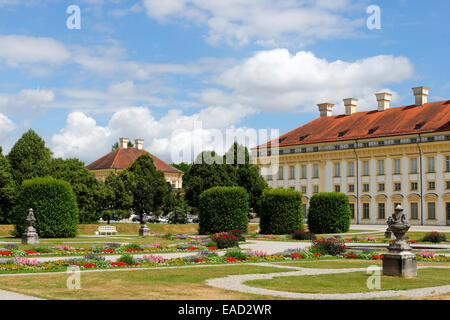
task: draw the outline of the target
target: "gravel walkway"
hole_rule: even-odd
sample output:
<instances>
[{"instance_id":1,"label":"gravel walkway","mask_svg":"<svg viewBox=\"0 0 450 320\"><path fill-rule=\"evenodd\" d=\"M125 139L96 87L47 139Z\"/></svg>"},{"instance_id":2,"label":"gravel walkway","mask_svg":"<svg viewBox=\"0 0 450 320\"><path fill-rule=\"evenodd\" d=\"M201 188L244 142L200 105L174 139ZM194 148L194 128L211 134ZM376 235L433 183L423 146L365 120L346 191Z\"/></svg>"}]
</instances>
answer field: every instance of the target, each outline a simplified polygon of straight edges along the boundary
<instances>
[{"instance_id":1,"label":"gravel walkway","mask_svg":"<svg viewBox=\"0 0 450 320\"><path fill-rule=\"evenodd\" d=\"M39 298L38 298L21 294L8 291L0 289L0 300L44 300Z\"/></svg>"},{"instance_id":2,"label":"gravel walkway","mask_svg":"<svg viewBox=\"0 0 450 320\"><path fill-rule=\"evenodd\" d=\"M273 290L248 286L243 283L250 280L271 279L275 277L332 274L366 271L366 268L332 269L319 269L305 268L286 266L280 266L285 268L296 269L299 271L294 271L279 273L240 275L234 275L223 278L219 278L207 280L205 283L211 286L223 289L255 294L275 296L279 297L297 299L326 299L324 300L369 299L404 296L409 297L423 297L442 294L450 292L450 285L436 287L422 288L406 290L398 290L378 291L359 293L322 294L301 293ZM268 263L261 263L260 266L276 266ZM450 268L450 267L417 267L420 268Z\"/></svg>"}]
</instances>

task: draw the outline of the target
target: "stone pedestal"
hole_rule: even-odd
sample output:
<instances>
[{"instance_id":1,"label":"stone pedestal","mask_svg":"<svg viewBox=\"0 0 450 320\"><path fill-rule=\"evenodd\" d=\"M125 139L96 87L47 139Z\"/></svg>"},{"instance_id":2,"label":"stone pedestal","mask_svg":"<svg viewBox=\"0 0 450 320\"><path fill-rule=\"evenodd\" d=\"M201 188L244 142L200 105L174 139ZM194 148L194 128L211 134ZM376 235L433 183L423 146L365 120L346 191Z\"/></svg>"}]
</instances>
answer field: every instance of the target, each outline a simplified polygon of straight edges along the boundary
<instances>
[{"instance_id":1,"label":"stone pedestal","mask_svg":"<svg viewBox=\"0 0 450 320\"><path fill-rule=\"evenodd\" d=\"M141 226L139 230L139 236L150 236L150 230L147 226L146 224L141 224Z\"/></svg>"},{"instance_id":2,"label":"stone pedestal","mask_svg":"<svg viewBox=\"0 0 450 320\"><path fill-rule=\"evenodd\" d=\"M37 244L39 243L39 239L38 235L36 231L33 227L29 227L22 235L22 244Z\"/></svg>"},{"instance_id":3,"label":"stone pedestal","mask_svg":"<svg viewBox=\"0 0 450 320\"><path fill-rule=\"evenodd\" d=\"M404 251L402 252L390 252L384 255L383 262L383 275L389 276L410 277L417 277L417 265L416 256L410 252Z\"/></svg>"}]
</instances>

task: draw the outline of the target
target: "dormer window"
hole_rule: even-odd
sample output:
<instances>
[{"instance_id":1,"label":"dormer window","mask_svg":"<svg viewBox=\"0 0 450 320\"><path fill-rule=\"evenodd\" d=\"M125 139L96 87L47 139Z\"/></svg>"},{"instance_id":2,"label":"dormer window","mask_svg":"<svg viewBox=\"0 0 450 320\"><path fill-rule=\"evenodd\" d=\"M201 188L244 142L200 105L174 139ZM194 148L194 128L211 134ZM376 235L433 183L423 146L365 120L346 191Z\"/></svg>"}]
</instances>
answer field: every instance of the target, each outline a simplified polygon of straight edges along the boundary
<instances>
[{"instance_id":1,"label":"dormer window","mask_svg":"<svg viewBox=\"0 0 450 320\"><path fill-rule=\"evenodd\" d=\"M306 135L301 137L300 136L299 141L303 141L310 135Z\"/></svg>"},{"instance_id":2,"label":"dormer window","mask_svg":"<svg viewBox=\"0 0 450 320\"><path fill-rule=\"evenodd\" d=\"M346 134L347 134L349 130L344 130L346 131L339 132L338 137L342 137Z\"/></svg>"},{"instance_id":3,"label":"dormer window","mask_svg":"<svg viewBox=\"0 0 450 320\"><path fill-rule=\"evenodd\" d=\"M373 128L368 131L368 134L372 134L376 132L378 128L378 127L374 128Z\"/></svg>"},{"instance_id":4,"label":"dormer window","mask_svg":"<svg viewBox=\"0 0 450 320\"><path fill-rule=\"evenodd\" d=\"M421 123L417 123L414 129L417 130L421 129L424 125L426 123L422 122Z\"/></svg>"},{"instance_id":5,"label":"dormer window","mask_svg":"<svg viewBox=\"0 0 450 320\"><path fill-rule=\"evenodd\" d=\"M284 138L280 138L279 141L279 143L282 143L286 138L285 136Z\"/></svg>"}]
</instances>

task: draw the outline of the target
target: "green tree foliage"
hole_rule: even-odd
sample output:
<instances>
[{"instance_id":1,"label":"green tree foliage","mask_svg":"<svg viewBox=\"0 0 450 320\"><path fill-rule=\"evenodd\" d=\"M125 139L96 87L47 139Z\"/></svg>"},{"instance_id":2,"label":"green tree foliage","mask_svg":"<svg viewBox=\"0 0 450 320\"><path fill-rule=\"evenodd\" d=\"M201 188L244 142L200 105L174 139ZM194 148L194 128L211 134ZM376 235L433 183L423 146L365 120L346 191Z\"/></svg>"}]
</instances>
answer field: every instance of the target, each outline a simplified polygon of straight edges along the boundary
<instances>
[{"instance_id":1,"label":"green tree foliage","mask_svg":"<svg viewBox=\"0 0 450 320\"><path fill-rule=\"evenodd\" d=\"M90 223L98 221L101 215L100 204L102 193L102 185L95 177L93 173L86 168L82 162L77 159L70 159L64 160L59 158L57 159L53 159L50 164L50 175L56 179L60 179L69 182L76 196L79 212L80 223Z\"/></svg>"},{"instance_id":2,"label":"green tree foliage","mask_svg":"<svg viewBox=\"0 0 450 320\"><path fill-rule=\"evenodd\" d=\"M291 234L296 230L303 227L302 202L302 196L300 192L290 189L265 189L262 195L260 213L260 232L263 234Z\"/></svg>"},{"instance_id":3,"label":"green tree foliage","mask_svg":"<svg viewBox=\"0 0 450 320\"><path fill-rule=\"evenodd\" d=\"M173 163L170 165L177 169L183 171L185 173L187 173L191 167L192 165L193 164L184 163L186 162L182 162L178 164Z\"/></svg>"},{"instance_id":4,"label":"green tree foliage","mask_svg":"<svg viewBox=\"0 0 450 320\"><path fill-rule=\"evenodd\" d=\"M103 203L101 206L103 218L109 221L112 217L123 218L128 218L131 214L131 210L133 203L133 192L135 188L135 183L133 173L127 170L123 170L118 173L113 173L105 179Z\"/></svg>"},{"instance_id":5,"label":"green tree foliage","mask_svg":"<svg viewBox=\"0 0 450 320\"><path fill-rule=\"evenodd\" d=\"M259 172L259 168L255 165L251 164L251 158L246 147L235 142L230 148L224 156L224 163L230 164L236 168L237 180L237 185L245 188L249 195L249 206L255 211L259 206L258 204L262 193L267 186L266 182Z\"/></svg>"},{"instance_id":6,"label":"green tree foliage","mask_svg":"<svg viewBox=\"0 0 450 320\"><path fill-rule=\"evenodd\" d=\"M112 150L111 151L117 150L120 147L119 142L115 142L112 146ZM130 141L128 141L127 146L127 147L132 148L134 147L134 144Z\"/></svg>"},{"instance_id":7,"label":"green tree foliage","mask_svg":"<svg viewBox=\"0 0 450 320\"><path fill-rule=\"evenodd\" d=\"M15 201L15 197L16 193L14 180L10 171L10 166L8 161L2 154L2 149L0 146L0 224L9 224L13 209Z\"/></svg>"},{"instance_id":8,"label":"green tree foliage","mask_svg":"<svg viewBox=\"0 0 450 320\"><path fill-rule=\"evenodd\" d=\"M200 154L188 172L183 176L183 184L186 191L186 199L189 205L194 208L198 207L200 194L206 190L218 186L237 186L237 173L235 168L230 165L222 164L222 157L219 157L214 151L210 152L205 151Z\"/></svg>"},{"instance_id":9,"label":"green tree foliage","mask_svg":"<svg viewBox=\"0 0 450 320\"><path fill-rule=\"evenodd\" d=\"M30 207L34 210L36 221L34 225L40 237L45 238L64 238L76 236L78 225L78 210L75 196L69 183L65 181L55 179L51 177L45 177L43 178L36 178L24 181L17 196L17 204L14 210L14 214L13 221L16 227L17 234L22 234L27 226L26 219Z\"/></svg>"},{"instance_id":10,"label":"green tree foliage","mask_svg":"<svg viewBox=\"0 0 450 320\"><path fill-rule=\"evenodd\" d=\"M16 184L19 186L25 180L37 177L42 177L48 175L49 171L49 166L51 159L51 152L49 148L45 147L45 141L31 129L23 134L13 147L7 157L11 166L11 171Z\"/></svg>"},{"instance_id":11,"label":"green tree foliage","mask_svg":"<svg viewBox=\"0 0 450 320\"><path fill-rule=\"evenodd\" d=\"M211 234L221 232L227 232L237 228L244 232L248 232L248 195L245 189L241 187L214 187L203 192L200 197L199 202L199 234Z\"/></svg>"},{"instance_id":12,"label":"green tree foliage","mask_svg":"<svg viewBox=\"0 0 450 320\"><path fill-rule=\"evenodd\" d=\"M156 212L163 204L164 199L169 191L169 183L165 180L163 172L157 170L153 162L153 159L147 154L143 154L137 158L133 164L127 169L132 173L135 186L133 190L133 200L132 209L135 214L139 215L141 223L143 223L143 218L144 214L149 214L152 212Z\"/></svg>"},{"instance_id":13,"label":"green tree foliage","mask_svg":"<svg viewBox=\"0 0 450 320\"><path fill-rule=\"evenodd\" d=\"M308 227L310 231L316 234L331 233L344 233L348 231L350 227L351 215L348 198L345 194L339 193L324 193L326 192L313 195L310 200L308 215Z\"/></svg>"}]
</instances>

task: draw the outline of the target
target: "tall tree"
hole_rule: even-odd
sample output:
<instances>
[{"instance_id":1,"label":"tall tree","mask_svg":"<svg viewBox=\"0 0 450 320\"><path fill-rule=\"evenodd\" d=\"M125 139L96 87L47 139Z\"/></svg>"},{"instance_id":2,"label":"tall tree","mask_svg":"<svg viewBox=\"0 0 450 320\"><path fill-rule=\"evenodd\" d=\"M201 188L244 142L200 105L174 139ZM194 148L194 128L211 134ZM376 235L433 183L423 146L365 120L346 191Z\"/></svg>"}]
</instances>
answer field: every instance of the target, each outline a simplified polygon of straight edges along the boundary
<instances>
[{"instance_id":1,"label":"tall tree","mask_svg":"<svg viewBox=\"0 0 450 320\"><path fill-rule=\"evenodd\" d=\"M107 177L104 186L105 190L104 191L105 199L103 207L103 216L110 219L114 216L118 218L128 218L131 214L131 210L133 203L133 194L135 187L135 183L133 173L127 170L123 170L118 173L114 173Z\"/></svg>"},{"instance_id":2,"label":"tall tree","mask_svg":"<svg viewBox=\"0 0 450 320\"><path fill-rule=\"evenodd\" d=\"M32 178L45 176L49 174L49 167L51 160L51 150L45 146L45 141L31 129L23 134L13 147L7 157L11 166L11 172L17 186L20 186L23 181Z\"/></svg>"},{"instance_id":3,"label":"tall tree","mask_svg":"<svg viewBox=\"0 0 450 320\"><path fill-rule=\"evenodd\" d=\"M140 216L141 224L144 224L143 218L145 214L149 214L152 212L156 212L163 204L164 199L169 191L168 184L165 179L162 171L158 171L155 166L151 157L147 154L143 154L137 158L133 164L127 169L132 173L135 186L133 190L133 201L132 208L134 213Z\"/></svg>"},{"instance_id":4,"label":"tall tree","mask_svg":"<svg viewBox=\"0 0 450 320\"><path fill-rule=\"evenodd\" d=\"M187 173L191 167L192 165L193 164L184 163L186 162L182 162L178 164L172 163L171 166L173 166L173 167L178 169L184 172L185 173Z\"/></svg>"},{"instance_id":5,"label":"tall tree","mask_svg":"<svg viewBox=\"0 0 450 320\"><path fill-rule=\"evenodd\" d=\"M251 159L247 148L246 147L235 142L230 148L224 156L224 162L231 165L237 169L237 179L236 181L238 185L244 187L247 191L249 195L249 207L255 211L259 206L258 204L263 191L267 186L265 179L260 175L258 167L255 165L251 164Z\"/></svg>"},{"instance_id":6,"label":"tall tree","mask_svg":"<svg viewBox=\"0 0 450 320\"><path fill-rule=\"evenodd\" d=\"M2 149L0 146L0 224L7 224L11 223L11 216L15 201L15 196L16 194L15 189L15 185L13 177L10 171L10 166L8 161L2 154Z\"/></svg>"},{"instance_id":7,"label":"tall tree","mask_svg":"<svg viewBox=\"0 0 450 320\"><path fill-rule=\"evenodd\" d=\"M79 210L79 215L80 223L88 223L95 222L100 218L101 212L99 203L101 194L101 183L95 178L94 174L85 167L84 163L77 159L68 159L64 160L59 158L51 160L49 173L52 177L69 182L76 196Z\"/></svg>"},{"instance_id":8,"label":"tall tree","mask_svg":"<svg viewBox=\"0 0 450 320\"><path fill-rule=\"evenodd\" d=\"M186 191L186 199L189 205L195 209L198 205L200 194L207 189L218 186L236 186L237 176L236 169L230 165L222 163L222 157L219 156L214 152L205 151L198 155L195 162L187 173L183 176L183 184Z\"/></svg>"}]
</instances>

